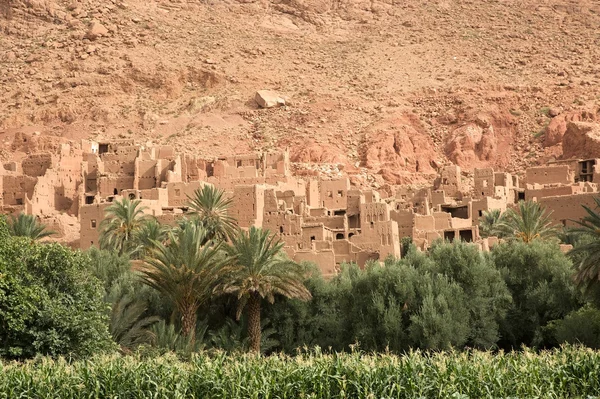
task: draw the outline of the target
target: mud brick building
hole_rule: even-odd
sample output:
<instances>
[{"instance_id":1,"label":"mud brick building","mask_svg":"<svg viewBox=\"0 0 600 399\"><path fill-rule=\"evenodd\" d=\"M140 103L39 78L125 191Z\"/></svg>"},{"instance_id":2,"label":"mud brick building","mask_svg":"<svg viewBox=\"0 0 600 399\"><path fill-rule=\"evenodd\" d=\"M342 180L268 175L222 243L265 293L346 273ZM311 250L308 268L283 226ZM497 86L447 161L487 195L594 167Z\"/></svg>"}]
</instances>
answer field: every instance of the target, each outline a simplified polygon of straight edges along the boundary
<instances>
[{"instance_id":1,"label":"mud brick building","mask_svg":"<svg viewBox=\"0 0 600 399\"><path fill-rule=\"evenodd\" d=\"M84 249L98 244L99 228L107 207L114 201L124 198L141 201L146 213L167 224L173 224L188 211L188 197L204 185L210 184L224 190L233 201L230 211L241 228L262 227L278 235L288 255L294 260L315 262L326 276L334 276L343 262L355 262L362 266L368 261L400 256L400 239L409 236L419 248L425 249L438 239L459 240L478 243L484 250L498 241L493 238L481 240L478 225L483 213L494 209L505 210L523 200L538 201L548 208L556 222L568 226L586 214L581 205L594 206L600 175L597 159L558 161L542 167L530 168L522 179L509 173L497 172L490 168L475 169L472 178L466 178L459 167L453 165L440 168L437 179L428 187L395 186L394 195L384 198L375 190L354 188L347 177L332 179L301 178L292 175L288 152L252 154L214 159L204 159L176 154L170 146L141 145L130 140L107 143L84 141L76 145L63 144L57 153L31 154L20 162L5 163L0 169L0 205L4 213L25 213L38 215L55 228L62 229L59 215L70 215L79 222L79 237L70 243Z\"/></svg>"}]
</instances>

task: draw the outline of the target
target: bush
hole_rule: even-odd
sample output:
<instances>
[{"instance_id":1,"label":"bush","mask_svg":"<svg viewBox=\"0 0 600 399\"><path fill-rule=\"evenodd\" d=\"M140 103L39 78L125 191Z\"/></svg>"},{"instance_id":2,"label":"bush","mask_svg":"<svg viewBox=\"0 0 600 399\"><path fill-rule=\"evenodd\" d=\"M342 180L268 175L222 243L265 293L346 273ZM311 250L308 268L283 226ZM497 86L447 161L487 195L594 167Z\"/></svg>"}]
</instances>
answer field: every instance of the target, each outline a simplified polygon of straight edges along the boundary
<instances>
[{"instance_id":1,"label":"bush","mask_svg":"<svg viewBox=\"0 0 600 399\"><path fill-rule=\"evenodd\" d=\"M550 326L554 331L556 339L559 343L580 343L595 349L600 349L600 310L590 305L588 305L578 310L570 313L564 319L556 321Z\"/></svg>"},{"instance_id":2,"label":"bush","mask_svg":"<svg viewBox=\"0 0 600 399\"><path fill-rule=\"evenodd\" d=\"M513 302L501 327L501 337L500 346L509 349L517 349L523 344L529 346L550 346L555 344L554 337L545 335L544 331L549 322L563 318L570 312L581 306L580 298L572 280L574 270L571 262L560 250L557 244L536 240L529 244L516 241L499 244L492 249L492 256L497 267L500 271L513 298Z\"/></svg>"},{"instance_id":3,"label":"bush","mask_svg":"<svg viewBox=\"0 0 600 399\"><path fill-rule=\"evenodd\" d=\"M103 300L103 290L100 281L88 273L89 257L58 244L39 244L26 238L10 237L5 234L6 225L3 219L0 223L0 357L15 358L27 358L40 354L56 356L61 355L86 356L112 347L107 327L107 308Z\"/></svg>"}]
</instances>

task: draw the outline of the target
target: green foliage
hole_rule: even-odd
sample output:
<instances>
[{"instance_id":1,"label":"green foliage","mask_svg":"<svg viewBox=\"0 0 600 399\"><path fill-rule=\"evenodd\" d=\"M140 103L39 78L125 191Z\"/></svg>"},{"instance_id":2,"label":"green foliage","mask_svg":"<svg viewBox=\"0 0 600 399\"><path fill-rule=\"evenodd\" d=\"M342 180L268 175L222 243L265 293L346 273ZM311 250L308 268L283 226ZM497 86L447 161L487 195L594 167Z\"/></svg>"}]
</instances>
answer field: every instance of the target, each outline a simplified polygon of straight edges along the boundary
<instances>
[{"instance_id":1,"label":"green foliage","mask_svg":"<svg viewBox=\"0 0 600 399\"><path fill-rule=\"evenodd\" d=\"M451 244L435 245L430 251L430 257L436 273L449 277L453 281L459 284L466 298L465 305L469 313L469 337L467 341L467 346L479 348L489 348L494 347L499 338L499 324L504 318L512 300L511 296L502 277L496 268L491 256L487 253L481 252L477 246L461 242L456 242Z\"/></svg>"},{"instance_id":2,"label":"green foliage","mask_svg":"<svg viewBox=\"0 0 600 399\"><path fill-rule=\"evenodd\" d=\"M81 399L86 398L309 398L317 399L426 398L574 398L595 397L600 390L600 353L569 346L555 350L536 353L530 351L493 354L480 351L428 353L416 351L399 356L387 354L339 353L323 354L318 349L293 356L276 355L268 357L238 354L206 353L191 356L190 361L182 362L172 355L149 359L141 359L135 356L119 357L99 357L70 364L62 360L53 361L45 359L24 364L8 363L0 366L0 397L61 398Z\"/></svg>"},{"instance_id":3,"label":"green foliage","mask_svg":"<svg viewBox=\"0 0 600 399\"><path fill-rule=\"evenodd\" d=\"M568 255L574 260L577 269L576 280L579 285L588 288L599 285L600 279L600 214L598 210L600 207L600 198L594 198L596 205L596 210L583 206L587 214L581 221L576 221L580 227L571 230L571 234L574 234L577 240L574 248Z\"/></svg>"},{"instance_id":4,"label":"green foliage","mask_svg":"<svg viewBox=\"0 0 600 399\"><path fill-rule=\"evenodd\" d=\"M115 251L120 255L127 255L132 257L136 257L141 248L136 236L144 225L148 217L144 213L145 207L141 206L141 200L136 200L132 201L125 197L121 201L114 201L110 206L105 209L105 217L100 224L100 248L108 250Z\"/></svg>"},{"instance_id":5,"label":"green foliage","mask_svg":"<svg viewBox=\"0 0 600 399\"><path fill-rule=\"evenodd\" d=\"M169 233L168 244L156 243L156 247L146 259L146 265L141 272L143 282L171 300L181 317L182 329L184 335L194 334L198 309L212 294L217 271L226 263L220 249L222 244L212 245L206 243L206 231L203 227L193 223L190 223Z\"/></svg>"},{"instance_id":6,"label":"green foliage","mask_svg":"<svg viewBox=\"0 0 600 399\"><path fill-rule=\"evenodd\" d=\"M67 355L76 357L89 355L112 347L107 327L107 314L100 281L87 272L90 260L86 255L71 250L58 244L39 244L26 238L10 237L0 233L0 357L15 358L26 358L41 354L54 356ZM3 222L0 231L7 228Z\"/></svg>"},{"instance_id":7,"label":"green foliage","mask_svg":"<svg viewBox=\"0 0 600 399\"><path fill-rule=\"evenodd\" d=\"M529 244L519 241L514 241L497 245L492 249L492 256L497 267L500 271L513 298L513 303L502 325L500 347L517 348L523 345L533 346L553 344L553 339L543 335L543 329L550 321L561 319L580 305L577 291L572 280L573 269L570 261L560 250L556 244L539 240L535 240Z\"/></svg>"},{"instance_id":8,"label":"green foliage","mask_svg":"<svg viewBox=\"0 0 600 399\"><path fill-rule=\"evenodd\" d=\"M123 295L112 300L112 308L109 326L110 333L113 339L120 347L123 352L127 352L143 344L147 344L153 341L154 335L149 328L161 319L155 316L143 317L148 308L145 303L135 299L126 295Z\"/></svg>"},{"instance_id":9,"label":"green foliage","mask_svg":"<svg viewBox=\"0 0 600 399\"><path fill-rule=\"evenodd\" d=\"M484 238L496 235L497 236L501 235L499 231L497 231L497 225L500 219L501 215L500 209L494 209L489 211L484 211L479 223L479 232L481 237Z\"/></svg>"},{"instance_id":10,"label":"green foliage","mask_svg":"<svg viewBox=\"0 0 600 399\"><path fill-rule=\"evenodd\" d=\"M45 225L39 223L37 217L33 215L27 215L21 212L17 217L10 215L8 226L10 235L17 237L26 237L34 240L38 240L55 234L55 231L47 230Z\"/></svg>"},{"instance_id":11,"label":"green foliage","mask_svg":"<svg viewBox=\"0 0 600 399\"><path fill-rule=\"evenodd\" d=\"M188 204L190 209L190 213L195 216L207 232L206 239L220 241L225 241L232 237L237 229L235 219L228 215L228 211L232 203L232 199L226 197L225 192L211 185L204 185L202 188L195 190L194 195L188 198L189 200Z\"/></svg>"},{"instance_id":12,"label":"green foliage","mask_svg":"<svg viewBox=\"0 0 600 399\"><path fill-rule=\"evenodd\" d=\"M580 309L569 313L564 319L553 322L551 327L554 331L556 338L559 343L580 343L595 349L600 349L600 310L590 305L588 305Z\"/></svg>"},{"instance_id":13,"label":"green foliage","mask_svg":"<svg viewBox=\"0 0 600 399\"><path fill-rule=\"evenodd\" d=\"M503 237L514 239L529 243L537 239L547 239L556 236L556 226L552 224L551 213L547 213L544 207L541 204L531 201L520 201L518 205L518 211L509 209L503 214L495 225L494 231Z\"/></svg>"},{"instance_id":14,"label":"green foliage","mask_svg":"<svg viewBox=\"0 0 600 399\"><path fill-rule=\"evenodd\" d=\"M152 249L156 247L156 243L165 243L165 241L168 237L169 227L163 225L154 218L148 218L135 233L134 239L136 240L140 248L139 255L143 258L151 253Z\"/></svg>"},{"instance_id":15,"label":"green foliage","mask_svg":"<svg viewBox=\"0 0 600 399\"><path fill-rule=\"evenodd\" d=\"M260 300L265 299L272 304L276 295L304 300L310 299L311 295L303 283L305 270L302 266L287 259L282 252L283 243L268 231L251 227L248 233L240 231L238 235L233 237L231 245L226 249L230 258L228 267L222 271L217 291L226 294L234 294L238 301L237 318L239 318L244 308L248 306L248 329L251 342L250 346L253 351L260 352L261 335L260 316Z\"/></svg>"}]
</instances>

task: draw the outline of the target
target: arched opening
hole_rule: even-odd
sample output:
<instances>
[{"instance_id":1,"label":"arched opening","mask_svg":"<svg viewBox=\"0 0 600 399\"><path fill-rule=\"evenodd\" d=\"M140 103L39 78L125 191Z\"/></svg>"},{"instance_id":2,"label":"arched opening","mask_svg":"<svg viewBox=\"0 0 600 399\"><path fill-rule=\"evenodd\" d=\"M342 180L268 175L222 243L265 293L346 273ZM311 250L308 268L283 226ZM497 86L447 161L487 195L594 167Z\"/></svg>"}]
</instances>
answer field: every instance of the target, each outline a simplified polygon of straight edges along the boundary
<instances>
[{"instance_id":1,"label":"arched opening","mask_svg":"<svg viewBox=\"0 0 600 399\"><path fill-rule=\"evenodd\" d=\"M118 195L118 191L117 188L114 188L113 193L114 195Z\"/></svg>"},{"instance_id":2,"label":"arched opening","mask_svg":"<svg viewBox=\"0 0 600 399\"><path fill-rule=\"evenodd\" d=\"M343 240L344 238L344 234L342 233L337 233L336 236L336 240Z\"/></svg>"},{"instance_id":3,"label":"arched opening","mask_svg":"<svg viewBox=\"0 0 600 399\"><path fill-rule=\"evenodd\" d=\"M354 233L349 233L348 235L348 239L349 239L354 236Z\"/></svg>"},{"instance_id":4,"label":"arched opening","mask_svg":"<svg viewBox=\"0 0 600 399\"><path fill-rule=\"evenodd\" d=\"M281 235L282 234L284 233L284 229L283 226L280 226L279 230Z\"/></svg>"}]
</instances>

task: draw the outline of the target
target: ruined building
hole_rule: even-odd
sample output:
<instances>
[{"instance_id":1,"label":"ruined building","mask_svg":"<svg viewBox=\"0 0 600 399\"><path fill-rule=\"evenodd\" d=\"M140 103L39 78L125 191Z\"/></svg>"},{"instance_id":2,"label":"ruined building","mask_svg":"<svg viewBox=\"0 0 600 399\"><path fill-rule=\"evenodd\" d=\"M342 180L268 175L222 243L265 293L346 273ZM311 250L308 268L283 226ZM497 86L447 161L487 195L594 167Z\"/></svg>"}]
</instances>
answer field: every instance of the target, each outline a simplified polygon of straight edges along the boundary
<instances>
[{"instance_id":1,"label":"ruined building","mask_svg":"<svg viewBox=\"0 0 600 399\"><path fill-rule=\"evenodd\" d=\"M593 197L599 194L597 184L600 179L598 160L572 160L555 162L547 166L528 169L523 179L488 168L475 170L472 178L466 179L458 166L444 166L431 187L397 187L393 196L383 199L375 190L362 190L351 186L347 177L332 180L298 178L291 174L288 152L247 155L208 160L176 154L169 146L146 146L125 140L111 143L82 142L79 146L63 144L57 153L32 154L20 162L5 163L0 169L0 204L4 213L25 213L39 215L55 229L66 230L60 223L60 214L78 218L79 236L64 240L85 249L98 243L100 223L110 203L123 197L140 200L146 212L165 224L172 224L187 211L188 196L203 185L210 184L222 189L234 200L230 212L242 228L262 227L278 234L288 255L296 261L309 261L317 263L325 276L336 274L342 262L355 262L362 266L369 260L379 260L389 256L400 257L400 238L410 237L417 246L425 250L436 239L461 240L479 243L484 250L489 243L479 237L478 224L483 212L495 209L505 210L521 200L536 200L551 210L555 221L566 226L585 215L581 204L594 206Z\"/></svg>"}]
</instances>

